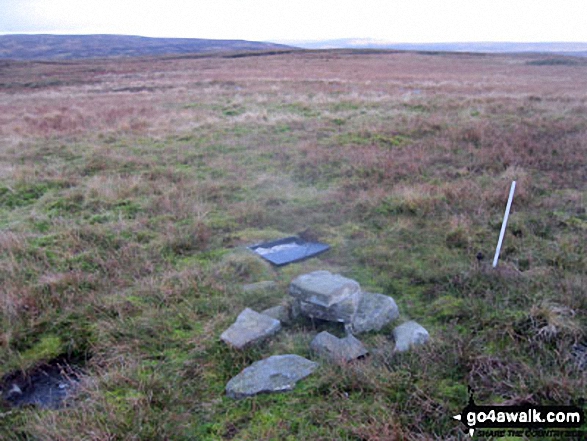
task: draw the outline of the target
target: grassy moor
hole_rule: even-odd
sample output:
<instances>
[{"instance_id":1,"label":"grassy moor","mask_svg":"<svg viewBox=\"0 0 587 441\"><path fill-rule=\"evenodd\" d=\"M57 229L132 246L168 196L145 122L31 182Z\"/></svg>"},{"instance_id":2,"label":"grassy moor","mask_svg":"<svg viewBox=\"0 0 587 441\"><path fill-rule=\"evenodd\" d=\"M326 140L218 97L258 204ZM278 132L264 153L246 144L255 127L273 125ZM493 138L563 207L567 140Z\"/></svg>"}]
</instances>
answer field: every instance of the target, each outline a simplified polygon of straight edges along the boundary
<instances>
[{"instance_id":1,"label":"grassy moor","mask_svg":"<svg viewBox=\"0 0 587 441\"><path fill-rule=\"evenodd\" d=\"M587 339L587 59L544 55L497 55L337 50L154 57L74 61L0 61L0 386L9 387L10 377L62 359L82 370L78 392L60 409L0 406L0 440L395 440L464 439L467 428L451 418L467 405L469 385L478 404L570 404L586 396L587 355L572 349ZM288 352L312 359L308 344L314 336L333 325L302 318L267 342L239 352L230 348L218 338L246 306L258 311L284 302L292 278L314 270L327 270L357 280L366 290L392 296L401 308L400 322L415 319L430 331L431 342L404 353L395 353L391 330L360 336L371 356L345 367L323 364L290 392L235 400L225 396L226 382L254 361ZM244 247L302 232L330 245L332 249L316 259L272 269ZM498 268L490 268L512 180L518 183ZM242 290L243 283L274 279L279 288L254 295Z\"/></svg>"}]
</instances>

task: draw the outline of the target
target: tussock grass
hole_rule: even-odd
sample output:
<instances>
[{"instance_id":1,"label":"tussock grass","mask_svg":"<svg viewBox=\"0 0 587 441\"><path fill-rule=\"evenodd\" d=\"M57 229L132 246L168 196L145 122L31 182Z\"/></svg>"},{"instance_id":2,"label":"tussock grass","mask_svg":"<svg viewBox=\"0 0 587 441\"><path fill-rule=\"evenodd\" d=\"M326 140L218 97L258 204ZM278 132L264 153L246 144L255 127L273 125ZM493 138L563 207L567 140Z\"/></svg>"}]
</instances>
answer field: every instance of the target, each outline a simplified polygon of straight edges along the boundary
<instances>
[{"instance_id":1,"label":"tussock grass","mask_svg":"<svg viewBox=\"0 0 587 441\"><path fill-rule=\"evenodd\" d=\"M525 56L427 55L403 53L360 54L332 52L274 54L268 57L131 60L48 64L11 62L2 70L9 88L0 89L0 354L0 376L63 357L83 363L84 380L70 407L61 410L1 409L0 437L25 440L260 439L460 439L465 432L450 418L467 404L467 385L474 389L478 403L567 404L581 397L587 378L571 357L571 347L585 338L587 300L586 239L587 78L581 65L531 65ZM432 343L403 355L394 353L390 330L361 337L372 353L368 359L344 368L324 365L290 393L233 401L224 397L225 382L255 360L287 351L310 357L308 343L322 329L343 335L336 326L302 319L265 344L240 352L227 348L218 337L245 306L262 309L285 302L288 283L297 275L322 268L357 279L365 289L394 296L404 320L416 319L431 331ZM333 249L317 258L275 270L243 249L249 244L308 231ZM489 268L511 180L519 182L498 271ZM256 296L242 292L242 284L275 279L279 288ZM38 83L39 75L57 81Z\"/></svg>"}]
</instances>

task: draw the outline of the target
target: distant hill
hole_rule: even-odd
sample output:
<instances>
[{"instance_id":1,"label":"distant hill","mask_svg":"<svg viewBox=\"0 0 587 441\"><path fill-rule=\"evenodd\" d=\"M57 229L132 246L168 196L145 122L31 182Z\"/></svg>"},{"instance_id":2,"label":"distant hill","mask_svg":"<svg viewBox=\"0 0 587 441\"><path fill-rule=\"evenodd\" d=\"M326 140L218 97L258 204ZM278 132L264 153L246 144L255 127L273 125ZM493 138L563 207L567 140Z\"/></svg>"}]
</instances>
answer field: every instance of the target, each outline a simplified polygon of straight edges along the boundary
<instances>
[{"instance_id":1,"label":"distant hill","mask_svg":"<svg viewBox=\"0 0 587 441\"><path fill-rule=\"evenodd\" d=\"M587 56L587 43L577 42L535 43L497 42L427 43L395 43L371 39L338 39L334 40L296 42L296 46L307 49L327 49L340 48L363 49L388 49L418 51L461 52L502 53L548 53L579 56Z\"/></svg>"},{"instance_id":2,"label":"distant hill","mask_svg":"<svg viewBox=\"0 0 587 441\"><path fill-rule=\"evenodd\" d=\"M180 54L225 51L253 51L281 49L292 49L292 47L279 44L238 40L221 40L178 38L156 38L120 35L60 35L40 34L32 35L0 35L0 59L16 59L21 60L44 59L70 59L116 57L147 56L169 54Z\"/></svg>"}]
</instances>

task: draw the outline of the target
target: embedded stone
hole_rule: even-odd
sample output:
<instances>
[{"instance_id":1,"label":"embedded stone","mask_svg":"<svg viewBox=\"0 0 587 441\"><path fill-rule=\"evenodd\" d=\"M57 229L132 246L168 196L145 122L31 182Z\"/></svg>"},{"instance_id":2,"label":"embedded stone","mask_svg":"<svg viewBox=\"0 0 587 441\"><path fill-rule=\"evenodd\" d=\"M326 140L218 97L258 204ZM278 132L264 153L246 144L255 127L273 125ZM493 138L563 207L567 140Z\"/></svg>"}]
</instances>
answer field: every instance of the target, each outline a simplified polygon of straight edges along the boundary
<instances>
[{"instance_id":1,"label":"embedded stone","mask_svg":"<svg viewBox=\"0 0 587 441\"><path fill-rule=\"evenodd\" d=\"M278 332L281 328L280 322L274 318L257 312L249 308L245 308L239 315L234 323L226 330L221 335L221 340L233 347L237 349L241 349L251 344L271 336Z\"/></svg>"},{"instance_id":2,"label":"embedded stone","mask_svg":"<svg viewBox=\"0 0 587 441\"><path fill-rule=\"evenodd\" d=\"M291 322L290 312L287 306L282 305L278 305L264 310L260 313L269 316L279 321L283 324L287 324Z\"/></svg>"},{"instance_id":3,"label":"embedded stone","mask_svg":"<svg viewBox=\"0 0 587 441\"><path fill-rule=\"evenodd\" d=\"M275 355L263 360L258 361L246 368L228 382L226 386L226 392L229 397L239 399L262 393L283 392L292 390L298 381L311 374L319 365L298 355L290 354L286 355Z\"/></svg>"},{"instance_id":4,"label":"embedded stone","mask_svg":"<svg viewBox=\"0 0 587 441\"><path fill-rule=\"evenodd\" d=\"M350 334L343 338L338 338L324 330L314 338L310 345L311 350L317 355L325 358L331 362L339 364L343 364L367 355L368 351L360 341Z\"/></svg>"}]
</instances>

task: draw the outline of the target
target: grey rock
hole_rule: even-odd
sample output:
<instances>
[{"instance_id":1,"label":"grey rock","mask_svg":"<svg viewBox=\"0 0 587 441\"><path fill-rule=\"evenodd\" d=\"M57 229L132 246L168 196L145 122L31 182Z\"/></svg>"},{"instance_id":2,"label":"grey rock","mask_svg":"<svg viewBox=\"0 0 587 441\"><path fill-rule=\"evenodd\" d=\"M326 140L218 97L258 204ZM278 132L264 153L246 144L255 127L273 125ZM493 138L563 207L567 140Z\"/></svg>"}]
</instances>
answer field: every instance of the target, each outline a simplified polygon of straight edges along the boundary
<instances>
[{"instance_id":1,"label":"grey rock","mask_svg":"<svg viewBox=\"0 0 587 441\"><path fill-rule=\"evenodd\" d=\"M283 324L288 324L291 322L290 311L288 307L283 305L278 305L264 310L260 313L268 316L280 321Z\"/></svg>"},{"instance_id":2,"label":"grey rock","mask_svg":"<svg viewBox=\"0 0 587 441\"><path fill-rule=\"evenodd\" d=\"M347 363L360 357L367 355L368 351L360 341L350 334L341 339L325 331L323 331L314 338L310 345L311 350L316 354L327 359L333 363L342 364Z\"/></svg>"},{"instance_id":3,"label":"grey rock","mask_svg":"<svg viewBox=\"0 0 587 441\"><path fill-rule=\"evenodd\" d=\"M353 296L331 306L327 308L323 306L310 303L304 301L300 301L300 310L303 315L310 317L329 321L347 323L351 323L355 314L356 313L360 298L359 296Z\"/></svg>"},{"instance_id":4,"label":"grey rock","mask_svg":"<svg viewBox=\"0 0 587 441\"><path fill-rule=\"evenodd\" d=\"M318 364L297 355L289 354L287 355L275 355L263 360L258 361L246 368L228 382L226 388L226 392L229 397L239 399L255 395L261 393L282 392L292 390L297 382L309 375L318 367Z\"/></svg>"},{"instance_id":5,"label":"grey rock","mask_svg":"<svg viewBox=\"0 0 587 441\"><path fill-rule=\"evenodd\" d=\"M358 305L357 311L352 320L351 328L352 332L358 334L371 331L378 331L399 317L399 310L393 298L385 295L363 292Z\"/></svg>"},{"instance_id":6,"label":"grey rock","mask_svg":"<svg viewBox=\"0 0 587 441\"><path fill-rule=\"evenodd\" d=\"M327 271L317 271L299 276L291 282L290 289L290 295L300 300L325 307L329 307L346 299L352 296L360 291L360 287L357 282L339 275L334 275Z\"/></svg>"},{"instance_id":7,"label":"grey rock","mask_svg":"<svg viewBox=\"0 0 587 441\"><path fill-rule=\"evenodd\" d=\"M245 308L239 315L234 323L226 330L221 334L221 340L230 345L238 349L242 349L248 345L266 338L277 333L281 328L280 321L266 315L258 313L249 308Z\"/></svg>"},{"instance_id":8,"label":"grey rock","mask_svg":"<svg viewBox=\"0 0 587 441\"><path fill-rule=\"evenodd\" d=\"M427 330L415 321L409 321L397 327L393 331L393 335L396 343L395 350L400 352L407 351L411 346L424 344L429 340L430 336Z\"/></svg>"},{"instance_id":9,"label":"grey rock","mask_svg":"<svg viewBox=\"0 0 587 441\"><path fill-rule=\"evenodd\" d=\"M243 291L247 293L253 293L270 291L277 288L277 283L273 281L262 281L254 283L248 284L242 286Z\"/></svg>"},{"instance_id":10,"label":"grey rock","mask_svg":"<svg viewBox=\"0 0 587 441\"><path fill-rule=\"evenodd\" d=\"M291 299L290 303L290 315L292 319L293 320L294 320L300 316L301 312L301 310L300 301L296 299Z\"/></svg>"},{"instance_id":11,"label":"grey rock","mask_svg":"<svg viewBox=\"0 0 587 441\"><path fill-rule=\"evenodd\" d=\"M334 275L327 271L316 271L298 277L291 282L289 291L290 295L299 301L301 313L310 317L339 322L350 323L357 309L361 294L360 287L357 282L339 275Z\"/></svg>"}]
</instances>

